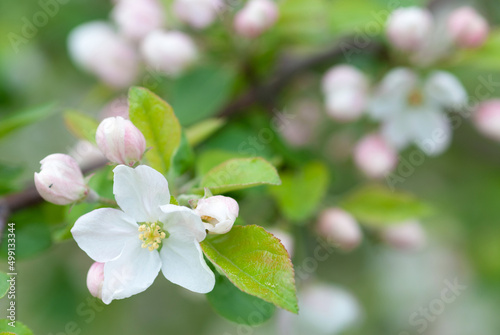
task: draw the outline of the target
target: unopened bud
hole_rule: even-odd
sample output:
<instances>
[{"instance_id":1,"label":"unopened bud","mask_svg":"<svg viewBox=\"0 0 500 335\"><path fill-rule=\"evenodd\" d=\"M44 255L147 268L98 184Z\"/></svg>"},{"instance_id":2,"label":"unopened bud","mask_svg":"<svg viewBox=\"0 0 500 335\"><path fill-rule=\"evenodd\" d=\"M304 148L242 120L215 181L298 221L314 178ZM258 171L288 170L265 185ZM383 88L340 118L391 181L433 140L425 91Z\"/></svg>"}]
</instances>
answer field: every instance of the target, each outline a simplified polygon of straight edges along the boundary
<instances>
[{"instance_id":1,"label":"unopened bud","mask_svg":"<svg viewBox=\"0 0 500 335\"><path fill-rule=\"evenodd\" d=\"M475 125L481 133L490 138L497 141L500 141L500 99L493 99L481 103L477 108L475 113L473 117Z\"/></svg>"},{"instance_id":2,"label":"unopened bud","mask_svg":"<svg viewBox=\"0 0 500 335\"><path fill-rule=\"evenodd\" d=\"M255 38L257 37L274 25L278 17L278 8L275 2L268 0L249 0L244 8L237 13L234 20L234 26L237 33L242 36L249 38Z\"/></svg>"},{"instance_id":3,"label":"unopened bud","mask_svg":"<svg viewBox=\"0 0 500 335\"><path fill-rule=\"evenodd\" d=\"M68 45L70 55L74 62L86 71L98 76L101 80L110 85L119 88L126 87L132 84L136 77L138 69L138 59L135 51L129 43L119 36L113 30L110 25L104 22L91 22L82 25L76 28L69 34Z\"/></svg>"},{"instance_id":4,"label":"unopened bud","mask_svg":"<svg viewBox=\"0 0 500 335\"><path fill-rule=\"evenodd\" d=\"M360 118L365 110L366 109L367 101L366 93L362 90L351 88L342 88L331 93L326 96L326 109L329 116L335 120L342 122L354 121Z\"/></svg>"},{"instance_id":5,"label":"unopened bud","mask_svg":"<svg viewBox=\"0 0 500 335\"><path fill-rule=\"evenodd\" d=\"M397 152L386 142L382 136L374 134L365 137L357 144L354 150L354 160L357 167L367 176L371 178L382 178L395 169L398 162Z\"/></svg>"},{"instance_id":6,"label":"unopened bud","mask_svg":"<svg viewBox=\"0 0 500 335\"><path fill-rule=\"evenodd\" d=\"M239 213L239 207L237 202L232 198L218 195L220 196L213 196L199 200L196 208L194 211L201 217L205 227L210 233L217 234L223 234L230 231Z\"/></svg>"},{"instance_id":7,"label":"unopened bud","mask_svg":"<svg viewBox=\"0 0 500 335\"><path fill-rule=\"evenodd\" d=\"M216 18L219 11L221 11L224 7L224 1L220 0L175 0L173 7L174 12L178 18L193 27L198 29L202 29L212 24Z\"/></svg>"},{"instance_id":8,"label":"unopened bud","mask_svg":"<svg viewBox=\"0 0 500 335\"><path fill-rule=\"evenodd\" d=\"M358 224L351 214L339 208L330 208L323 211L320 216L317 229L320 235L333 244L346 251L354 250L360 243L362 239L362 233Z\"/></svg>"},{"instance_id":9,"label":"unopened bud","mask_svg":"<svg viewBox=\"0 0 500 335\"><path fill-rule=\"evenodd\" d=\"M107 159L114 163L131 166L140 161L141 160L146 148L146 142L144 136L138 128L129 120L124 119L121 117L111 117L103 120L98 127L96 133L96 141L99 148L103 153Z\"/></svg>"},{"instance_id":10,"label":"unopened bud","mask_svg":"<svg viewBox=\"0 0 500 335\"><path fill-rule=\"evenodd\" d=\"M86 184L82 173L76 160L69 155L61 154L52 154L42 159L40 172L34 174L34 179L36 188L41 197L47 201L59 205L67 205L84 199L90 191Z\"/></svg>"},{"instance_id":11,"label":"unopened bud","mask_svg":"<svg viewBox=\"0 0 500 335\"><path fill-rule=\"evenodd\" d=\"M104 263L94 262L90 268L87 275L87 285L88 289L92 296L97 298L102 299L102 288L104 280Z\"/></svg>"},{"instance_id":12,"label":"unopened bud","mask_svg":"<svg viewBox=\"0 0 500 335\"><path fill-rule=\"evenodd\" d=\"M406 8L399 8L392 12L387 22L386 29L387 36L394 47L403 51L417 51L423 46L428 38L433 26L433 19L431 13L426 9L415 7L410 7Z\"/></svg>"},{"instance_id":13,"label":"unopened bud","mask_svg":"<svg viewBox=\"0 0 500 335\"><path fill-rule=\"evenodd\" d=\"M198 51L192 39L187 35L181 32L175 31L169 32L159 31L150 32L143 41L141 47L141 51L148 65L155 70L160 71L168 75L177 76L197 59Z\"/></svg>"},{"instance_id":14,"label":"unopened bud","mask_svg":"<svg viewBox=\"0 0 500 335\"><path fill-rule=\"evenodd\" d=\"M416 250L420 249L424 247L426 242L426 235L419 222L415 221L409 221L403 223L391 226L385 229L382 233L382 239L388 244L396 248L408 250Z\"/></svg>"},{"instance_id":15,"label":"unopened bud","mask_svg":"<svg viewBox=\"0 0 500 335\"><path fill-rule=\"evenodd\" d=\"M453 40L460 46L466 48L476 48L483 45L489 34L489 25L485 18L478 13L471 7L466 6L457 9L452 12L448 20L448 30Z\"/></svg>"},{"instance_id":16,"label":"unopened bud","mask_svg":"<svg viewBox=\"0 0 500 335\"><path fill-rule=\"evenodd\" d=\"M322 89L324 94L327 95L340 89L348 87L354 89L358 89L366 91L368 87L368 82L364 74L353 66L345 65L339 65L330 69L324 76L322 82Z\"/></svg>"},{"instance_id":17,"label":"unopened bud","mask_svg":"<svg viewBox=\"0 0 500 335\"><path fill-rule=\"evenodd\" d=\"M164 13L164 9L160 3L156 0L120 0L114 8L111 15L114 20L117 24L121 33L128 38L132 40L138 40L146 36L150 32L154 30L159 29L163 26L165 20Z\"/></svg>"}]
</instances>

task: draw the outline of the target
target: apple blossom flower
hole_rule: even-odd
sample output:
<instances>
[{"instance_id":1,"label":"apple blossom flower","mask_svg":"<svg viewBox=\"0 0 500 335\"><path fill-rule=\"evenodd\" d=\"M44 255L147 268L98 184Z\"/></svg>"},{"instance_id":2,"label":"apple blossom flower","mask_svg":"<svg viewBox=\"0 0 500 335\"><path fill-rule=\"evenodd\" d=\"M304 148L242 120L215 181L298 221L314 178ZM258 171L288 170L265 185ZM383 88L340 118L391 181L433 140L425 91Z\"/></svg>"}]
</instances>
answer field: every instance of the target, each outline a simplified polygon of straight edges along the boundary
<instances>
[{"instance_id":1,"label":"apple blossom flower","mask_svg":"<svg viewBox=\"0 0 500 335\"><path fill-rule=\"evenodd\" d=\"M168 75L177 76L195 61L199 55L197 49L191 38L187 35L178 31L171 31L169 32L158 30L152 32L146 36L141 45L141 51L146 63L156 71L160 71Z\"/></svg>"},{"instance_id":2,"label":"apple blossom flower","mask_svg":"<svg viewBox=\"0 0 500 335\"><path fill-rule=\"evenodd\" d=\"M128 42L118 35L107 22L94 21L82 25L74 29L70 34L68 40L68 46L70 55L73 61L84 70L97 76L106 83L114 87L121 88L131 85L135 80L138 70L138 58L134 49Z\"/></svg>"},{"instance_id":3,"label":"apple blossom flower","mask_svg":"<svg viewBox=\"0 0 500 335\"><path fill-rule=\"evenodd\" d=\"M143 134L141 132L131 121L118 116L104 119L99 125L96 132L96 141L99 148L103 153L107 159L114 163L127 165L131 166L140 161L146 149L146 141Z\"/></svg>"},{"instance_id":4,"label":"apple blossom flower","mask_svg":"<svg viewBox=\"0 0 500 335\"><path fill-rule=\"evenodd\" d=\"M209 233L218 234L224 234L230 231L238 215L239 209L238 203L233 198L218 195L198 200L197 205L194 211L200 216L204 224L205 228Z\"/></svg>"},{"instance_id":5,"label":"apple blossom flower","mask_svg":"<svg viewBox=\"0 0 500 335\"><path fill-rule=\"evenodd\" d=\"M358 224L352 215L345 211L339 208L330 208L323 211L320 215L317 225L318 233L328 241L336 245L343 250L348 251L355 249L360 244L362 237L362 233Z\"/></svg>"},{"instance_id":6,"label":"apple blossom flower","mask_svg":"<svg viewBox=\"0 0 500 335\"><path fill-rule=\"evenodd\" d=\"M278 8L275 2L268 0L249 0L241 10L235 15L234 26L236 33L247 38L255 38L262 34L265 31L272 27L278 18Z\"/></svg>"},{"instance_id":7,"label":"apple blossom flower","mask_svg":"<svg viewBox=\"0 0 500 335\"><path fill-rule=\"evenodd\" d=\"M340 334L357 323L361 318L361 308L356 298L349 292L342 288L330 284L315 283L307 285L298 292L299 298L299 307L300 313L297 315L284 311L279 311L278 320L278 334L283 335L322 334Z\"/></svg>"},{"instance_id":8,"label":"apple blossom flower","mask_svg":"<svg viewBox=\"0 0 500 335\"><path fill-rule=\"evenodd\" d=\"M120 33L132 40L138 40L145 37L150 32L154 30L159 29L163 26L165 20L164 9L158 0L120 0L115 6L111 14L112 17L118 26Z\"/></svg>"},{"instance_id":9,"label":"apple blossom flower","mask_svg":"<svg viewBox=\"0 0 500 335\"><path fill-rule=\"evenodd\" d=\"M206 235L203 224L199 216L189 208L170 204L170 194L167 181L161 173L147 166L141 165L135 168L119 165L114 170L114 180L113 193L120 209L100 208L84 215L77 220L71 232L77 244L96 262L104 263L104 280L102 284L102 301L107 304L116 299L123 299L144 291L151 285L161 270L164 276L173 283L197 293L208 293L214 288L215 276L206 263L199 243L205 239Z\"/></svg>"},{"instance_id":10,"label":"apple blossom flower","mask_svg":"<svg viewBox=\"0 0 500 335\"><path fill-rule=\"evenodd\" d=\"M47 201L59 205L67 205L84 199L89 194L90 190L86 184L85 180L76 160L68 155L56 153L58 154L52 154L44 158L41 162L41 167L40 172L34 174L34 179L36 188L41 197Z\"/></svg>"},{"instance_id":11,"label":"apple blossom flower","mask_svg":"<svg viewBox=\"0 0 500 335\"><path fill-rule=\"evenodd\" d=\"M496 141L500 141L500 99L494 99L486 101L479 104L476 109L475 114L473 114L473 119L476 126L482 134Z\"/></svg>"},{"instance_id":12,"label":"apple blossom flower","mask_svg":"<svg viewBox=\"0 0 500 335\"><path fill-rule=\"evenodd\" d=\"M213 23L217 16L218 12L224 8L224 1L220 0L174 0L173 9L176 16L182 21L197 29L202 29L207 27Z\"/></svg>"},{"instance_id":13,"label":"apple blossom flower","mask_svg":"<svg viewBox=\"0 0 500 335\"><path fill-rule=\"evenodd\" d=\"M351 66L347 65L340 65L332 68L326 73L322 81L322 90L326 97L326 107L328 115L334 119L340 121L353 121L359 119L366 107L367 102L368 82L366 78L362 72Z\"/></svg>"},{"instance_id":14,"label":"apple blossom flower","mask_svg":"<svg viewBox=\"0 0 500 335\"><path fill-rule=\"evenodd\" d=\"M382 121L382 135L391 146L398 150L402 150L412 143L416 145L428 155L437 155L443 152L449 145L451 138L451 125L445 113L447 108L462 108L468 101L467 93L458 79L450 73L442 71L436 71L430 74L426 81L422 83L416 73L406 68L396 68L386 75L379 85L368 108L368 113L373 119Z\"/></svg>"},{"instance_id":15,"label":"apple blossom flower","mask_svg":"<svg viewBox=\"0 0 500 335\"><path fill-rule=\"evenodd\" d=\"M448 21L448 27L449 33L455 43L464 48L477 48L484 44L489 34L489 25L485 18L480 15L476 10L471 7L465 6L466 7L461 7L453 11L450 15Z\"/></svg>"},{"instance_id":16,"label":"apple blossom flower","mask_svg":"<svg viewBox=\"0 0 500 335\"><path fill-rule=\"evenodd\" d=\"M391 147L381 135L376 134L372 134L366 136L358 142L354 150L354 160L358 168L366 175L371 178L382 178L395 169L398 162L397 152Z\"/></svg>"},{"instance_id":17,"label":"apple blossom flower","mask_svg":"<svg viewBox=\"0 0 500 335\"><path fill-rule=\"evenodd\" d=\"M424 45L432 30L433 26L433 18L431 13L427 9L416 7L409 7L405 8L399 8L392 12L386 24L386 33L391 43L394 47L403 51L417 51Z\"/></svg>"},{"instance_id":18,"label":"apple blossom flower","mask_svg":"<svg viewBox=\"0 0 500 335\"><path fill-rule=\"evenodd\" d=\"M426 240L426 236L425 232L419 222L414 220L410 220L399 224L393 225L387 228L382 231L382 239L388 244L396 248L408 250L417 250L421 249L425 246Z\"/></svg>"},{"instance_id":19,"label":"apple blossom flower","mask_svg":"<svg viewBox=\"0 0 500 335\"><path fill-rule=\"evenodd\" d=\"M87 285L88 289L92 296L102 299L102 290L104 279L104 263L94 262L91 266L88 272L87 277Z\"/></svg>"}]
</instances>

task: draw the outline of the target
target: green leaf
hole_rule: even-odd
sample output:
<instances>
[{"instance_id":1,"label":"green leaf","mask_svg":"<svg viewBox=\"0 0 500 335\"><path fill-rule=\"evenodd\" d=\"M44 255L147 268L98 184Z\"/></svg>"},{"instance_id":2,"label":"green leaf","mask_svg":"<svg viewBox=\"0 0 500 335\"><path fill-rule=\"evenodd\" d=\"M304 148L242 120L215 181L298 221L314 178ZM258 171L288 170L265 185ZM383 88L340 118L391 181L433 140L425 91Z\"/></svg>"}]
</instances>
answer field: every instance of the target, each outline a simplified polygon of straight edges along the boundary
<instances>
[{"instance_id":1,"label":"green leaf","mask_svg":"<svg viewBox=\"0 0 500 335\"><path fill-rule=\"evenodd\" d=\"M33 335L33 332L26 326L20 322L19 321L15 321L15 327L12 327L8 324L12 321L6 319L2 319L1 321L0 319L0 335L6 334L23 335Z\"/></svg>"},{"instance_id":2,"label":"green leaf","mask_svg":"<svg viewBox=\"0 0 500 335\"><path fill-rule=\"evenodd\" d=\"M203 176L212 169L217 166L231 159L238 158L248 158L248 156L242 155L236 152L215 149L213 150L207 150L198 155L197 160L196 167L196 171L199 176Z\"/></svg>"},{"instance_id":3,"label":"green leaf","mask_svg":"<svg viewBox=\"0 0 500 335\"><path fill-rule=\"evenodd\" d=\"M483 70L500 70L500 64L498 61L498 55L500 52L500 28L497 28L490 32L489 37L484 45L478 49L464 49L455 53L451 68L456 67L468 69L473 68Z\"/></svg>"},{"instance_id":4,"label":"green leaf","mask_svg":"<svg viewBox=\"0 0 500 335\"><path fill-rule=\"evenodd\" d=\"M0 139L8 135L14 131L18 129L36 122L40 121L56 112L55 103L45 105L36 107L26 110L13 113L6 117L0 119Z\"/></svg>"},{"instance_id":5,"label":"green leaf","mask_svg":"<svg viewBox=\"0 0 500 335\"><path fill-rule=\"evenodd\" d=\"M410 194L401 192L394 192L384 187L376 185L371 185L355 191L351 194L341 203L341 207L348 211L358 220L363 223L377 227L398 223L406 220L419 218L428 214L431 212L430 207Z\"/></svg>"},{"instance_id":6,"label":"green leaf","mask_svg":"<svg viewBox=\"0 0 500 335\"><path fill-rule=\"evenodd\" d=\"M0 272L0 299L4 297L9 290L10 286L9 282L7 280L11 279L10 278L6 273L2 272Z\"/></svg>"},{"instance_id":7,"label":"green leaf","mask_svg":"<svg viewBox=\"0 0 500 335\"><path fill-rule=\"evenodd\" d=\"M234 226L229 233L221 235L210 235L200 244L206 256L220 271L224 273L231 282L243 292L253 295L294 313L298 312L293 266L286 250L279 240L259 226L253 225L249 226Z\"/></svg>"},{"instance_id":8,"label":"green leaf","mask_svg":"<svg viewBox=\"0 0 500 335\"><path fill-rule=\"evenodd\" d=\"M216 132L227 123L224 119L214 118L209 119L205 120L195 124L186 129L186 134L189 144L193 147L202 142L208 138Z\"/></svg>"},{"instance_id":9,"label":"green leaf","mask_svg":"<svg viewBox=\"0 0 500 335\"><path fill-rule=\"evenodd\" d=\"M286 217L291 220L297 222L302 222L314 215L327 190L329 181L329 175L327 167L323 163L317 162L312 162L307 165L301 170L297 172L281 173L282 186L271 188L271 193L276 200L280 208Z\"/></svg>"},{"instance_id":10,"label":"green leaf","mask_svg":"<svg viewBox=\"0 0 500 335\"><path fill-rule=\"evenodd\" d=\"M129 92L129 106L130 118L137 128L139 128L146 138L147 146L152 148L145 153L145 157L153 168L164 174L166 174L170 168L174 154L181 142L181 126L170 105L153 93L144 88L136 87L132 87Z\"/></svg>"},{"instance_id":11,"label":"green leaf","mask_svg":"<svg viewBox=\"0 0 500 335\"><path fill-rule=\"evenodd\" d=\"M224 193L230 191L242 189L265 184L278 185L281 183L279 176L274 166L262 158L257 157L253 158L238 158L229 160L211 169L203 178L200 184L201 188L208 188L214 193Z\"/></svg>"},{"instance_id":12,"label":"green leaf","mask_svg":"<svg viewBox=\"0 0 500 335\"><path fill-rule=\"evenodd\" d=\"M96 143L95 138L97 128L99 124L95 119L78 111L72 110L68 110L63 115L66 126L71 133L76 137L80 139L88 141L92 143Z\"/></svg>"},{"instance_id":13,"label":"green leaf","mask_svg":"<svg viewBox=\"0 0 500 335\"><path fill-rule=\"evenodd\" d=\"M272 317L276 309L274 305L256 297L243 292L233 285L226 277L215 272L216 278L216 283L214 289L206 295L211 305L220 315L233 322L253 326L263 323Z\"/></svg>"},{"instance_id":14,"label":"green leaf","mask_svg":"<svg viewBox=\"0 0 500 335\"><path fill-rule=\"evenodd\" d=\"M195 158L193 150L188 142L184 131L181 136L181 142L177 150L174 155L173 162L174 171L177 175L181 175L193 166Z\"/></svg>"},{"instance_id":15,"label":"green leaf","mask_svg":"<svg viewBox=\"0 0 500 335\"><path fill-rule=\"evenodd\" d=\"M18 178L21 176L24 169L18 166L6 165L0 162L0 194L4 194L12 192L20 189L21 187L18 182Z\"/></svg>"},{"instance_id":16,"label":"green leaf","mask_svg":"<svg viewBox=\"0 0 500 335\"><path fill-rule=\"evenodd\" d=\"M208 66L194 69L184 75L175 81L172 91L171 102L182 125L189 125L212 116L219 111L230 98L233 84L236 77L236 73L234 69L218 65L219 66Z\"/></svg>"}]
</instances>

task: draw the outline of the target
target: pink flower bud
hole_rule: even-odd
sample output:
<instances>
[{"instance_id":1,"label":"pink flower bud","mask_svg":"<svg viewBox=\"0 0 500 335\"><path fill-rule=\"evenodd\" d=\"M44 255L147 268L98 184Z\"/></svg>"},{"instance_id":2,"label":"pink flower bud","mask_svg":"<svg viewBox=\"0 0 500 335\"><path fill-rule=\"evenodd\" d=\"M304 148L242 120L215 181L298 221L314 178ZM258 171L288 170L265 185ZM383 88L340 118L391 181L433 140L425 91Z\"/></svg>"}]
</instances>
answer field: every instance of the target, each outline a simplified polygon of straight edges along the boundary
<instances>
[{"instance_id":1,"label":"pink flower bud","mask_svg":"<svg viewBox=\"0 0 500 335\"><path fill-rule=\"evenodd\" d=\"M382 239L388 244L396 248L408 250L416 250L420 249L424 247L426 242L426 235L419 222L415 221L409 221L403 223L391 226L385 229L382 233Z\"/></svg>"},{"instance_id":2,"label":"pink flower bud","mask_svg":"<svg viewBox=\"0 0 500 335\"><path fill-rule=\"evenodd\" d=\"M69 34L68 45L70 55L74 62L84 70L97 76L103 81L111 86L119 88L126 87L132 84L136 77L138 69L138 59L135 51L126 41L116 34L108 24L103 22L91 22L82 25L76 28Z\"/></svg>"},{"instance_id":3,"label":"pink flower bud","mask_svg":"<svg viewBox=\"0 0 500 335\"><path fill-rule=\"evenodd\" d=\"M95 262L91 266L88 272L87 277L87 285L88 289L92 296L102 299L102 288L104 280L104 263Z\"/></svg>"},{"instance_id":4,"label":"pink flower bud","mask_svg":"<svg viewBox=\"0 0 500 335\"><path fill-rule=\"evenodd\" d=\"M398 162L397 152L379 135L373 134L365 137L357 144L354 150L354 161L358 168L366 175L371 178L382 178L395 169Z\"/></svg>"},{"instance_id":5,"label":"pink flower bud","mask_svg":"<svg viewBox=\"0 0 500 335\"><path fill-rule=\"evenodd\" d=\"M195 212L202 218L205 227L210 233L217 234L223 234L230 231L238 215L239 209L238 203L233 198L218 195L202 199L199 200Z\"/></svg>"},{"instance_id":6,"label":"pink flower bud","mask_svg":"<svg viewBox=\"0 0 500 335\"><path fill-rule=\"evenodd\" d=\"M324 76L322 82L322 89L324 94L327 95L340 89L348 87L348 88L357 89L364 91L368 90L368 82L364 74L360 71L354 67L349 65L339 65L330 69Z\"/></svg>"},{"instance_id":7,"label":"pink flower bud","mask_svg":"<svg viewBox=\"0 0 500 335\"><path fill-rule=\"evenodd\" d=\"M282 230L278 228L271 228L266 230L272 234L281 241L281 242L285 248L288 252L290 256L293 256L294 248L294 240L292 236L289 233Z\"/></svg>"},{"instance_id":8,"label":"pink flower bud","mask_svg":"<svg viewBox=\"0 0 500 335\"><path fill-rule=\"evenodd\" d=\"M216 18L219 11L223 9L225 3L221 0L175 0L173 7L175 13L178 18L193 27L198 29L202 29L213 23Z\"/></svg>"},{"instance_id":9,"label":"pink flower bud","mask_svg":"<svg viewBox=\"0 0 500 335\"><path fill-rule=\"evenodd\" d=\"M476 48L482 46L489 34L489 26L486 20L472 8L467 6L456 9L452 12L448 20L448 30L453 40L460 46L466 48Z\"/></svg>"},{"instance_id":10,"label":"pink flower bud","mask_svg":"<svg viewBox=\"0 0 500 335\"><path fill-rule=\"evenodd\" d=\"M433 26L433 19L431 13L426 9L415 7L409 7L407 8L400 8L392 12L388 20L386 27L386 32L389 39L393 46L403 51L417 51L422 47L428 38Z\"/></svg>"},{"instance_id":11,"label":"pink flower bud","mask_svg":"<svg viewBox=\"0 0 500 335\"><path fill-rule=\"evenodd\" d=\"M494 99L483 102L478 106L474 115L474 123L481 133L490 138L497 141L500 141L500 99Z\"/></svg>"},{"instance_id":12,"label":"pink flower bud","mask_svg":"<svg viewBox=\"0 0 500 335\"><path fill-rule=\"evenodd\" d=\"M360 118L365 110L367 102L367 99L365 91L358 89L345 87L347 88L342 88L330 93L326 97L326 109L329 116L335 120L342 122L354 121Z\"/></svg>"},{"instance_id":13,"label":"pink flower bud","mask_svg":"<svg viewBox=\"0 0 500 335\"><path fill-rule=\"evenodd\" d=\"M59 205L63 205L70 204L85 198L89 191L81 171L76 160L70 156L63 154L51 154L41 161L41 168L40 172L34 174L34 179L36 188L41 197L47 201Z\"/></svg>"},{"instance_id":14,"label":"pink flower bud","mask_svg":"<svg viewBox=\"0 0 500 335\"><path fill-rule=\"evenodd\" d=\"M317 225L318 233L333 244L346 251L349 251L354 249L360 244L362 237L361 229L355 219L347 212L339 208L330 208L323 211L321 214Z\"/></svg>"},{"instance_id":15,"label":"pink flower bud","mask_svg":"<svg viewBox=\"0 0 500 335\"><path fill-rule=\"evenodd\" d=\"M236 32L240 35L249 38L255 38L257 37L274 25L278 17L278 8L275 2L268 0L249 0L244 8L239 11L235 16L234 25Z\"/></svg>"},{"instance_id":16,"label":"pink flower bud","mask_svg":"<svg viewBox=\"0 0 500 335\"><path fill-rule=\"evenodd\" d=\"M121 33L125 36L133 40L138 40L144 37L151 31L161 28L165 20L164 13L164 9L160 3L156 0L120 0L114 8L111 15L114 20L117 24Z\"/></svg>"},{"instance_id":17,"label":"pink flower bud","mask_svg":"<svg viewBox=\"0 0 500 335\"><path fill-rule=\"evenodd\" d=\"M141 132L132 122L121 117L111 117L103 120L98 127L96 133L96 141L99 148L103 153L107 159L114 163L127 165L131 166L140 161L146 148L146 142L144 136Z\"/></svg>"},{"instance_id":18,"label":"pink flower bud","mask_svg":"<svg viewBox=\"0 0 500 335\"><path fill-rule=\"evenodd\" d=\"M170 32L160 31L155 31L147 35L143 41L141 47L141 51L148 65L155 70L163 72L168 75L177 76L197 59L198 52L196 46L189 36L181 32L174 31Z\"/></svg>"}]
</instances>

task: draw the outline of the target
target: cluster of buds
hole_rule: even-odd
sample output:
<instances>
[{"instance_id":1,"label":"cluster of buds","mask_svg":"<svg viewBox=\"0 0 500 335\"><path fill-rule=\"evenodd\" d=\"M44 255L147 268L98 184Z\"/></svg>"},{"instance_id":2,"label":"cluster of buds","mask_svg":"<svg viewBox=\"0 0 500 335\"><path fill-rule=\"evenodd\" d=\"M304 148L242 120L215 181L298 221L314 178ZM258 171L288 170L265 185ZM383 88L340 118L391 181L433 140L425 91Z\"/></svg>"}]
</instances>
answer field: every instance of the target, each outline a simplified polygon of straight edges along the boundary
<instances>
[{"instance_id":1,"label":"cluster of buds","mask_svg":"<svg viewBox=\"0 0 500 335\"><path fill-rule=\"evenodd\" d=\"M362 72L351 66L347 65L340 65L332 68L327 72L323 78L322 85L322 91L326 98L326 108L328 115L335 120L343 122L352 121L359 119L366 108L368 95L368 82L365 76Z\"/></svg>"},{"instance_id":2,"label":"cluster of buds","mask_svg":"<svg viewBox=\"0 0 500 335\"><path fill-rule=\"evenodd\" d=\"M278 18L278 8L275 2L271 0L249 0L246 4L236 15L234 21L234 27L237 34L249 38L256 38L273 26Z\"/></svg>"},{"instance_id":3,"label":"cluster of buds","mask_svg":"<svg viewBox=\"0 0 500 335\"><path fill-rule=\"evenodd\" d=\"M482 46L488 37L489 31L489 26L487 21L474 9L470 7L460 7L454 10L446 16L446 19L444 32L437 29L440 25L439 18L434 17L428 9L416 7L409 7L405 8L400 8L392 12L386 24L386 32L388 39L393 47L404 52L413 53L417 52L424 53L431 53L436 52L430 49L441 49L444 56L448 51L448 47L443 48L451 43L460 48L476 48Z\"/></svg>"}]
</instances>

